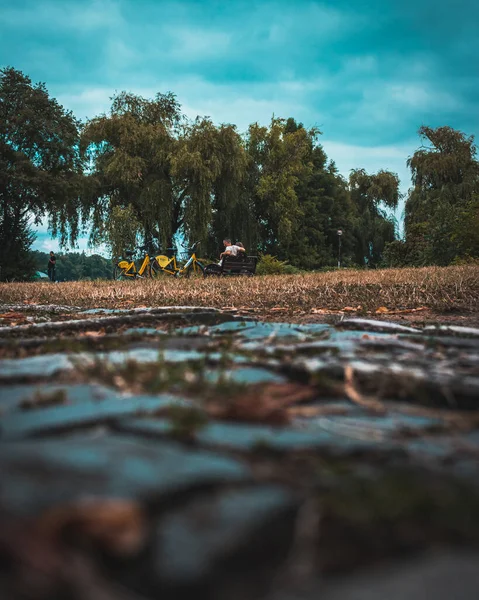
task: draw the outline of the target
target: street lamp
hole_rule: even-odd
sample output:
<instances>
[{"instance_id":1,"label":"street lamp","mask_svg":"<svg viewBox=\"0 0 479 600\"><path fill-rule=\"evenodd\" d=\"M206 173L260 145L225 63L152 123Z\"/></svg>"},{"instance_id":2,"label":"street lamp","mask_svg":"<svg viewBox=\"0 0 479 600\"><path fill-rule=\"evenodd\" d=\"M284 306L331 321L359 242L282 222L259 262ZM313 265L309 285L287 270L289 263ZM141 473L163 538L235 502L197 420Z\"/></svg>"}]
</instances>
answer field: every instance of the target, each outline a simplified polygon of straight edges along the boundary
<instances>
[{"instance_id":1,"label":"street lamp","mask_svg":"<svg viewBox=\"0 0 479 600\"><path fill-rule=\"evenodd\" d=\"M340 229L337 230L338 240L338 268L342 267L341 266L341 237L343 233L344 232Z\"/></svg>"}]
</instances>

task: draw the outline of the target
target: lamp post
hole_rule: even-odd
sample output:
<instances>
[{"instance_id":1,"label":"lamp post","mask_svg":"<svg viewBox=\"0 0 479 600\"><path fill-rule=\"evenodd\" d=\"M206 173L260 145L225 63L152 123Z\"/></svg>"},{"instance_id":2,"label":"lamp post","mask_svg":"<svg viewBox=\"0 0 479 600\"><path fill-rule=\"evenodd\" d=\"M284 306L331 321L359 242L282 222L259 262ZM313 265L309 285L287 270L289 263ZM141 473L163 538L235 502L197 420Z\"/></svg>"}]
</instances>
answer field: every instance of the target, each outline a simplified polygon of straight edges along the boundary
<instances>
[{"instance_id":1,"label":"lamp post","mask_svg":"<svg viewBox=\"0 0 479 600\"><path fill-rule=\"evenodd\" d=\"M344 232L340 229L337 230L338 240L338 268L342 267L341 266L341 237L343 233Z\"/></svg>"}]
</instances>

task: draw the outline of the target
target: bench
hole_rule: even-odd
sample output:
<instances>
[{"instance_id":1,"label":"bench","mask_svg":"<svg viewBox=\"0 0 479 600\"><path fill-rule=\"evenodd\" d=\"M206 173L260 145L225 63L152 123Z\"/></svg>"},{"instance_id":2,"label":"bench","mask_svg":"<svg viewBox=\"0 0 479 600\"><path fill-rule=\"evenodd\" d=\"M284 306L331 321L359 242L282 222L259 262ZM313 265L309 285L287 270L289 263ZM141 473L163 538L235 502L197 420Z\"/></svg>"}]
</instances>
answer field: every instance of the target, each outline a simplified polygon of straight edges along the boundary
<instances>
[{"instance_id":1,"label":"bench","mask_svg":"<svg viewBox=\"0 0 479 600\"><path fill-rule=\"evenodd\" d=\"M243 256L240 255L236 256L226 256L223 258L222 265L212 264L207 266L204 271L204 277L215 276L251 276L255 275L258 257L254 256Z\"/></svg>"}]
</instances>

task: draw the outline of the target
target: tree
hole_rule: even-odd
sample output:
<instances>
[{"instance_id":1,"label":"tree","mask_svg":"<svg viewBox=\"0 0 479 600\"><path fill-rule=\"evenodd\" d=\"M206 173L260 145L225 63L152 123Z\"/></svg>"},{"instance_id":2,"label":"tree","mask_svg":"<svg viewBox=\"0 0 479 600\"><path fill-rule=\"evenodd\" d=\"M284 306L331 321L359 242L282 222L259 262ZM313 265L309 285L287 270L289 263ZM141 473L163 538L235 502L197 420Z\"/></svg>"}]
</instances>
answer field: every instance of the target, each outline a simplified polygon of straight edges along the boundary
<instances>
[{"instance_id":1,"label":"tree","mask_svg":"<svg viewBox=\"0 0 479 600\"><path fill-rule=\"evenodd\" d=\"M99 242L111 242L110 230L107 226L112 215L121 218L122 211L130 211L139 225L141 236L146 246L170 246L174 234L181 224L181 211L182 193L172 176L171 157L175 152L182 119L179 103L173 93L157 94L154 100L148 100L136 95L123 92L113 98L110 114L97 117L89 121L83 129L81 139L81 150L89 171L83 199L92 221L91 241L95 244ZM117 239L112 243L116 247L129 245L130 240L121 241Z\"/></svg>"},{"instance_id":2,"label":"tree","mask_svg":"<svg viewBox=\"0 0 479 600\"><path fill-rule=\"evenodd\" d=\"M386 209L397 209L399 198L399 179L397 175L388 171L381 170L376 174L369 174L363 169L351 170L349 181L351 197L356 212L355 245L355 262L360 265L377 266L381 261L383 252L387 243L395 241L395 223L393 219L387 216Z\"/></svg>"},{"instance_id":3,"label":"tree","mask_svg":"<svg viewBox=\"0 0 479 600\"><path fill-rule=\"evenodd\" d=\"M88 256L84 253L74 252L67 253L57 253L56 275L57 281L64 281L106 279L112 279L112 262L97 254ZM45 272L50 254L41 251L32 251L29 258L33 261L36 270Z\"/></svg>"},{"instance_id":4,"label":"tree","mask_svg":"<svg viewBox=\"0 0 479 600\"><path fill-rule=\"evenodd\" d=\"M287 258L302 212L298 202L297 187L301 178L312 171L312 164L310 160L312 144L319 133L316 129L306 130L302 126L293 131L287 121L273 117L269 127L259 126L257 123L250 125L245 142L250 161L247 179L247 188L251 203L251 211L254 216L254 227L251 237L261 251L277 255L281 258Z\"/></svg>"},{"instance_id":5,"label":"tree","mask_svg":"<svg viewBox=\"0 0 479 600\"><path fill-rule=\"evenodd\" d=\"M82 153L90 164L89 185L85 200L91 213L93 226L92 237L93 242L106 241L112 248L127 247L138 234L146 246L156 249L171 246L175 237L179 235L187 241L216 240L237 203L237 189L244 174L246 159L240 136L233 125L215 126L209 118L199 118L189 123L181 112L181 107L172 93L157 94L154 101L123 92L113 98L110 114L93 119L84 128L82 136ZM126 226L112 227L114 220ZM128 233L128 220L131 226Z\"/></svg>"},{"instance_id":6,"label":"tree","mask_svg":"<svg viewBox=\"0 0 479 600\"><path fill-rule=\"evenodd\" d=\"M31 257L30 249L35 237L29 225L27 215L20 218L15 214L15 206L12 205L4 207L0 215L0 246L1 250L0 263L0 280L5 281L21 281L30 279L35 271L35 264Z\"/></svg>"},{"instance_id":7,"label":"tree","mask_svg":"<svg viewBox=\"0 0 479 600\"><path fill-rule=\"evenodd\" d=\"M411 170L413 186L407 199L405 224L406 236L406 253L410 264L433 264L446 265L455 259L479 256L479 164L475 157L477 151L473 137L448 127L430 128L423 125L418 133L426 144L419 148L408 161L408 165Z\"/></svg>"},{"instance_id":8,"label":"tree","mask_svg":"<svg viewBox=\"0 0 479 600\"><path fill-rule=\"evenodd\" d=\"M342 263L350 262L354 241L353 210L347 185L343 178L339 175L335 163L329 160L322 146L316 143L315 139L311 137L308 161L311 165L311 169L306 170L300 178L296 189L300 214L288 254L288 259L293 265L308 269L314 269L337 264L338 256L338 237L337 232L340 228L343 232L342 240ZM290 117L286 123L286 131L294 132L303 127Z\"/></svg>"},{"instance_id":9,"label":"tree","mask_svg":"<svg viewBox=\"0 0 479 600\"><path fill-rule=\"evenodd\" d=\"M216 256L219 249L223 250L222 240L228 237L232 237L234 241L243 241L247 248L251 248L251 233L253 216L250 211L249 200L245 186L249 161L242 139L234 125L221 125L217 131L217 138L218 152L221 158L221 164L219 173L213 184L212 216L207 249L209 255Z\"/></svg>"},{"instance_id":10,"label":"tree","mask_svg":"<svg viewBox=\"0 0 479 600\"><path fill-rule=\"evenodd\" d=\"M25 259L25 252L33 241L28 226L29 218L38 225L46 216L50 232L54 235L59 235L62 244L75 241L78 235L82 214L79 193L81 182L81 166L78 153L78 121L54 99L50 98L44 84L32 84L31 79L11 67L0 70L0 238L3 250L0 256L1 278L11 277L11 265L16 263L16 274L25 270L20 266ZM24 272L27 278L29 269Z\"/></svg>"},{"instance_id":11,"label":"tree","mask_svg":"<svg viewBox=\"0 0 479 600\"><path fill-rule=\"evenodd\" d=\"M183 232L187 240L194 241L208 239L208 250L213 254L217 253L222 238L233 234L234 215L241 198L241 188L245 173L247 161L241 138L233 125L223 125L216 127L209 118L197 118L193 123L186 125L178 142L177 151L172 158L172 171L176 178L178 186L183 190Z\"/></svg>"}]
</instances>

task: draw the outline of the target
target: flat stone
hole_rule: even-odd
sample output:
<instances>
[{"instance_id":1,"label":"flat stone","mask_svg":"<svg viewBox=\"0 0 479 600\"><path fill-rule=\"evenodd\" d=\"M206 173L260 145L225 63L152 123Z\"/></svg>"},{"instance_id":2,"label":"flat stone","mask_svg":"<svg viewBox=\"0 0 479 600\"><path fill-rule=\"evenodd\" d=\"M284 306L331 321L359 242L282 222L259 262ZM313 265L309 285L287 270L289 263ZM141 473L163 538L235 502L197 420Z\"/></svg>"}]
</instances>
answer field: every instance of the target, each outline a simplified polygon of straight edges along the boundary
<instances>
[{"instance_id":1,"label":"flat stone","mask_svg":"<svg viewBox=\"0 0 479 600\"><path fill-rule=\"evenodd\" d=\"M121 364L133 359L142 363L148 363L157 362L160 358L160 351L156 348L138 348L129 350L93 353L79 353L70 355L58 353L18 359L5 359L0 362L0 380L38 379L49 378L63 371L71 371L77 369L79 363L83 365L93 364L100 359L115 364ZM167 362L183 362L203 360L206 354L191 350L166 350L161 351L161 359Z\"/></svg>"},{"instance_id":2,"label":"flat stone","mask_svg":"<svg viewBox=\"0 0 479 600\"><path fill-rule=\"evenodd\" d=\"M40 385L13 385L0 387L0 420L8 411L21 409L21 405L23 401L33 401L39 398L38 408L41 408L41 399L62 392L65 396L65 405L78 404L86 401L90 402L93 400L102 400L113 397L122 397L122 395L110 388L97 384L57 384L43 383Z\"/></svg>"},{"instance_id":3,"label":"flat stone","mask_svg":"<svg viewBox=\"0 0 479 600\"><path fill-rule=\"evenodd\" d=\"M273 340L269 342L266 346L263 340L252 340L247 339L241 342L239 347L243 350L256 352L267 355L300 355L305 354L309 355L320 354L340 354L349 353L353 354L357 347L357 340L344 338L340 339L336 336L332 336L330 339L286 344L284 342L278 343Z\"/></svg>"},{"instance_id":4,"label":"flat stone","mask_svg":"<svg viewBox=\"0 0 479 600\"><path fill-rule=\"evenodd\" d=\"M280 383L285 383L288 379L265 368L255 367L240 367L238 368L224 371L212 370L208 370L205 374L205 379L211 383L218 383L220 380L229 381L233 383L248 384L267 383L271 382Z\"/></svg>"},{"instance_id":5,"label":"flat stone","mask_svg":"<svg viewBox=\"0 0 479 600\"><path fill-rule=\"evenodd\" d=\"M330 326L322 324L300 325L284 323L264 322L259 322L251 320L240 321L223 323L207 328L200 326L185 327L177 330L180 333L188 335L206 334L209 335L232 335L250 340L269 338L293 338L299 341L305 340L315 335L326 332Z\"/></svg>"},{"instance_id":6,"label":"flat stone","mask_svg":"<svg viewBox=\"0 0 479 600\"><path fill-rule=\"evenodd\" d=\"M248 452L262 449L280 452L311 450L321 450L331 455L346 456L355 452L368 450L375 451L380 447L386 451L392 449L392 445L388 445L381 440L370 438L355 438L336 434L325 429L296 429L292 427L275 427L267 425L256 425L232 422L211 422L195 432L194 439L201 446L232 451ZM151 436L163 437L174 434L175 429L172 423L166 419L146 419L123 419L115 426L119 431Z\"/></svg>"},{"instance_id":7,"label":"flat stone","mask_svg":"<svg viewBox=\"0 0 479 600\"><path fill-rule=\"evenodd\" d=\"M395 323L394 322L355 318L356 319L346 319L336 324L335 328L342 329L353 329L368 332L404 333L416 333L421 331L420 329L406 326Z\"/></svg>"},{"instance_id":8,"label":"flat stone","mask_svg":"<svg viewBox=\"0 0 479 600\"><path fill-rule=\"evenodd\" d=\"M76 502L86 497L131 499L151 505L157 505L181 494L221 484L235 483L248 481L250 477L248 469L237 461L208 452L188 448L171 441L164 442L114 436L93 437L78 435L70 438L0 443L0 507L14 515L38 515L43 511L65 503Z\"/></svg>"},{"instance_id":9,"label":"flat stone","mask_svg":"<svg viewBox=\"0 0 479 600\"><path fill-rule=\"evenodd\" d=\"M156 396L111 396L103 400L87 400L74 404L66 404L24 411L9 412L0 419L0 439L14 439L49 434L56 432L109 423L129 415L133 416L142 413L151 413L174 405L189 406L190 402L181 398L165 394Z\"/></svg>"},{"instance_id":10,"label":"flat stone","mask_svg":"<svg viewBox=\"0 0 479 600\"><path fill-rule=\"evenodd\" d=\"M68 370L73 368L68 356L64 354L57 353L43 356L36 356L19 359L3 359L0 363L0 380L6 380L10 379L19 380L27 380L37 378L50 378L54 375L63 370Z\"/></svg>"},{"instance_id":11,"label":"flat stone","mask_svg":"<svg viewBox=\"0 0 479 600\"><path fill-rule=\"evenodd\" d=\"M436 600L451 600L455 598L463 600L477 600L479 585L479 554L452 552L417 557L413 560L399 562L388 567L347 577L342 577L340 581L330 582L317 588L318 596L312 590L310 595L280 595L281 600L307 599L320 598L326 600L423 600L429 598Z\"/></svg>"},{"instance_id":12,"label":"flat stone","mask_svg":"<svg viewBox=\"0 0 479 600\"><path fill-rule=\"evenodd\" d=\"M233 321L237 318L233 314L222 312L217 309L195 307L191 309L184 309L180 307L165 307L156 309L142 309L129 311L125 314L116 314L87 319L74 319L58 321L38 322L25 325L7 326L0 328L0 336L10 335L14 336L23 334L25 336L70 331L77 331L122 326L128 323L133 324L149 321L175 322L180 317L185 320L204 324L213 325L219 322Z\"/></svg>"},{"instance_id":13,"label":"flat stone","mask_svg":"<svg viewBox=\"0 0 479 600\"><path fill-rule=\"evenodd\" d=\"M160 522L156 531L156 548L153 572L154 579L149 582L142 581L137 591L156 597L177 599L182 598L220 599L258 598L263 597L279 567L285 560L292 543L298 503L291 494L276 486L260 486L249 489L224 492L197 500L166 516Z\"/></svg>"},{"instance_id":14,"label":"flat stone","mask_svg":"<svg viewBox=\"0 0 479 600\"><path fill-rule=\"evenodd\" d=\"M466 327L462 326L452 325L431 325L424 327L424 334L445 335L454 335L459 336L479 339L479 328Z\"/></svg>"},{"instance_id":15,"label":"flat stone","mask_svg":"<svg viewBox=\"0 0 479 600\"><path fill-rule=\"evenodd\" d=\"M444 422L438 418L410 415L389 411L384 415L371 415L362 410L355 409L346 415L339 415L312 417L307 419L307 427L310 432L313 428L324 429L333 435L362 439L392 440L398 438L403 432L420 431L426 428L440 425Z\"/></svg>"},{"instance_id":16,"label":"flat stone","mask_svg":"<svg viewBox=\"0 0 479 600\"><path fill-rule=\"evenodd\" d=\"M428 348L433 349L446 347L447 349L451 348L453 352L456 349L477 350L479 347L479 339L447 334L441 335L436 335L429 333L425 334L423 332L412 335L413 334L400 334L398 338L422 344Z\"/></svg>"},{"instance_id":17,"label":"flat stone","mask_svg":"<svg viewBox=\"0 0 479 600\"><path fill-rule=\"evenodd\" d=\"M165 336L169 333L164 330L158 329L151 327L134 327L126 330L121 334L125 336L130 335L150 335Z\"/></svg>"}]
</instances>

